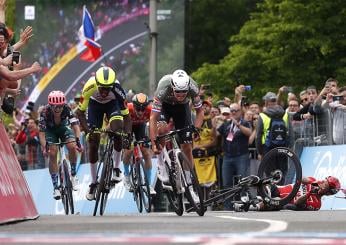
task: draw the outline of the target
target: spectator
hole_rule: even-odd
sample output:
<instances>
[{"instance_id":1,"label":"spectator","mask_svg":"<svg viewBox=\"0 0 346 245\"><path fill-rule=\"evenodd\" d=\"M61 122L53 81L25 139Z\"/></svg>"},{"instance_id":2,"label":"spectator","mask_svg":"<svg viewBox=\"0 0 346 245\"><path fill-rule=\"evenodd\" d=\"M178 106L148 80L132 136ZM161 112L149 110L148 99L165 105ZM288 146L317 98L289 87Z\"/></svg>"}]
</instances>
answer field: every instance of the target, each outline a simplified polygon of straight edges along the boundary
<instances>
[{"instance_id":1,"label":"spectator","mask_svg":"<svg viewBox=\"0 0 346 245\"><path fill-rule=\"evenodd\" d=\"M256 147L258 154L258 159L262 160L263 156L272 149L279 146L288 146L289 142L288 143L289 139L287 134L289 126L288 119L288 115L281 106L277 104L277 95L272 92L267 92L263 99L265 102L265 109L260 115L258 119L256 137ZM279 169L283 172L283 176L285 176L287 172L286 158L282 158L272 165L272 168L268 167L268 171L271 171L273 169ZM283 177L280 183L284 183L285 179Z\"/></svg>"},{"instance_id":2,"label":"spectator","mask_svg":"<svg viewBox=\"0 0 346 245\"><path fill-rule=\"evenodd\" d=\"M241 175L242 176L246 176L249 163L248 139L251 134L251 128L250 123L242 119L241 118L241 108L239 104L233 103L230 107L231 115L227 116L225 121L217 130L219 135L222 139L222 147L224 155L223 159L222 170L222 179L223 187L225 188L233 186L234 182L234 177ZM231 200L226 200L224 204L224 210L232 210Z\"/></svg>"},{"instance_id":3,"label":"spectator","mask_svg":"<svg viewBox=\"0 0 346 245\"><path fill-rule=\"evenodd\" d=\"M19 144L25 144L26 148L26 153L27 169L31 169L44 167L44 159L42 154L38 136L39 132L38 130L38 126L36 122L33 118L29 118L25 123L23 123L21 130L17 136L16 139L16 143Z\"/></svg>"},{"instance_id":4,"label":"spectator","mask_svg":"<svg viewBox=\"0 0 346 245\"><path fill-rule=\"evenodd\" d=\"M266 154L273 147L266 145L267 136L270 130L270 121L274 119L283 119L286 124L287 129L288 127L288 115L281 106L277 104L277 95L272 92L267 92L263 99L265 102L265 108L262 114L261 112L258 120L257 127L256 142L256 146L259 156L260 161L265 153Z\"/></svg>"}]
</instances>

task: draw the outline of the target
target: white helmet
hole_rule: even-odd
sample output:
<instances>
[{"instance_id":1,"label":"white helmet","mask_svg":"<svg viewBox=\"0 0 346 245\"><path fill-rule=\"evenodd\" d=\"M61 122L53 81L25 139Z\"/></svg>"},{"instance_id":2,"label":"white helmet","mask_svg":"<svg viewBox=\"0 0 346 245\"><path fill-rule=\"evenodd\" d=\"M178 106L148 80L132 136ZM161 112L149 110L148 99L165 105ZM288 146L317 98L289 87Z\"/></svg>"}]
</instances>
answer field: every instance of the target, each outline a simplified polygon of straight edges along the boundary
<instances>
[{"instance_id":1,"label":"white helmet","mask_svg":"<svg viewBox=\"0 0 346 245\"><path fill-rule=\"evenodd\" d=\"M171 85L173 90L176 91L181 91L188 90L189 88L190 81L189 77L185 71L183 70L177 70L173 72L172 76Z\"/></svg>"}]
</instances>

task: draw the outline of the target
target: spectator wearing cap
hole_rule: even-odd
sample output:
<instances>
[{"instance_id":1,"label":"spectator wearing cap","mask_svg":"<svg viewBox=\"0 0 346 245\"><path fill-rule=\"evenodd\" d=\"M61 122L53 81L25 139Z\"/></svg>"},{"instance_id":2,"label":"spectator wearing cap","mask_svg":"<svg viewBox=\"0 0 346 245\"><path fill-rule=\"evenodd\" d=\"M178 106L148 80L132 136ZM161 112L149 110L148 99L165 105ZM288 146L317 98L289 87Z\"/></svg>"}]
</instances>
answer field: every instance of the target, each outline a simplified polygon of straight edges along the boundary
<instances>
[{"instance_id":1,"label":"spectator wearing cap","mask_svg":"<svg viewBox=\"0 0 346 245\"><path fill-rule=\"evenodd\" d=\"M248 143L249 137L252 131L250 123L242 119L242 113L240 105L236 103L232 103L229 107L221 108L221 113L230 112L230 115L221 126L217 129L218 135L222 140L222 149L224 154L222 164L222 179L223 187L227 188L233 186L235 176L246 176L250 161L249 156ZM224 210L232 210L233 208L230 200L226 200L224 204Z\"/></svg>"},{"instance_id":2,"label":"spectator wearing cap","mask_svg":"<svg viewBox=\"0 0 346 245\"><path fill-rule=\"evenodd\" d=\"M285 111L282 106L278 105L277 96L274 92L267 92L263 98L264 102L264 107L263 112L259 114L257 125L256 140L256 147L258 155L260 161L265 153L266 154L270 150L265 144L266 138L269 132L270 123L271 119L276 118L282 118L288 129L288 115Z\"/></svg>"}]
</instances>

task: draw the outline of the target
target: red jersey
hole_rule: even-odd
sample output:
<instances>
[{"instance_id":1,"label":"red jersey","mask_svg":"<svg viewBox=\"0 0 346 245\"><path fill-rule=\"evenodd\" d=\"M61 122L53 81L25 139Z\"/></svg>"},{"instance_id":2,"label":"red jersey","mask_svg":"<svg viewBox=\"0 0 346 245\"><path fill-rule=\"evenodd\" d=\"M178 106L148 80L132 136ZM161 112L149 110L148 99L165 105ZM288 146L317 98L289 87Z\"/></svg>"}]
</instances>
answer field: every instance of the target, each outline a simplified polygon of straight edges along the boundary
<instances>
[{"instance_id":1,"label":"red jersey","mask_svg":"<svg viewBox=\"0 0 346 245\"><path fill-rule=\"evenodd\" d=\"M308 210L319 210L321 207L321 197L318 195L314 194L310 194L306 201L305 205L305 209ZM293 199L293 200L289 203L294 204L298 198L310 192L312 188L312 183L317 183L316 179L312 177L307 177L309 183L305 184L301 183L301 188ZM286 196L291 192L293 188L293 184L289 184L291 185L279 186L278 187L279 192L281 198Z\"/></svg>"},{"instance_id":2,"label":"red jersey","mask_svg":"<svg viewBox=\"0 0 346 245\"><path fill-rule=\"evenodd\" d=\"M132 123L134 126L139 125L145 123L146 123L149 121L152 107L150 103L145 109L144 113L143 113L140 115L135 111L133 103L128 103L127 106L128 106L129 114L131 118Z\"/></svg>"}]
</instances>

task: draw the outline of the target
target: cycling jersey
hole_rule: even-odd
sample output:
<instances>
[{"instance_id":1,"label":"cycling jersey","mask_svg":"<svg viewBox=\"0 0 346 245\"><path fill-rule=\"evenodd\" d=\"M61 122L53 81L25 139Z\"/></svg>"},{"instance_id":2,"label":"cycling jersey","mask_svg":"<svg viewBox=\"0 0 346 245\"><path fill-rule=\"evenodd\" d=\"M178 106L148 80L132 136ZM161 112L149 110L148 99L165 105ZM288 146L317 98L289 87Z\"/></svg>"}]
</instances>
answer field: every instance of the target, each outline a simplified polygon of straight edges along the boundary
<instances>
[{"instance_id":1,"label":"cycling jersey","mask_svg":"<svg viewBox=\"0 0 346 245\"><path fill-rule=\"evenodd\" d=\"M171 86L172 75L170 74L162 77L158 84L158 86L154 96L154 99L152 111L161 112L162 106L163 103L170 104L170 105L183 104L187 104L191 99L193 104L194 108L199 108L203 105L199 96L199 90L197 85L195 81L190 77L189 89L188 90L186 98L182 101L181 102L176 99L174 95L173 90Z\"/></svg>"},{"instance_id":2,"label":"cycling jersey","mask_svg":"<svg viewBox=\"0 0 346 245\"><path fill-rule=\"evenodd\" d=\"M127 105L131 119L132 123L132 125L135 125L144 124L148 122L150 118L150 114L152 109L152 107L153 106L149 105L146 107L144 112L140 115L136 112L134 107L133 103L128 103Z\"/></svg>"},{"instance_id":3,"label":"cycling jersey","mask_svg":"<svg viewBox=\"0 0 346 245\"><path fill-rule=\"evenodd\" d=\"M303 206L302 209L307 210L319 210L321 207L321 198L319 195L311 193L312 185L317 183L316 179L312 177L307 177L308 181L308 183L301 184L301 188L293 199L290 203L294 205L298 198L304 195L308 195L306 202ZM282 186L277 186L281 198L285 197L286 196L291 192L293 188L292 184L288 185Z\"/></svg>"},{"instance_id":4,"label":"cycling jersey","mask_svg":"<svg viewBox=\"0 0 346 245\"><path fill-rule=\"evenodd\" d=\"M81 111L87 111L88 116L87 119L88 126L91 128L101 128L103 123L104 116L105 114L109 122L114 118L125 116L129 114L128 110L125 103L126 95L118 80L117 79L115 83L111 90L106 97L102 97L99 91L97 86L95 77L91 77L83 87L82 94L78 108Z\"/></svg>"},{"instance_id":5,"label":"cycling jersey","mask_svg":"<svg viewBox=\"0 0 346 245\"><path fill-rule=\"evenodd\" d=\"M76 118L74 116L71 109L66 105L64 105L62 111L60 115L61 120L59 124L55 124L53 106L49 105L46 105L40 114L39 124L39 128L41 132L45 132L45 137L47 142L54 143L58 143L59 139L64 142L71 138L76 138L70 126L77 125L79 124L79 120Z\"/></svg>"},{"instance_id":6,"label":"cycling jersey","mask_svg":"<svg viewBox=\"0 0 346 245\"><path fill-rule=\"evenodd\" d=\"M48 129L53 129L57 127L58 126L65 126L79 124L79 120L75 117L71 109L66 105L64 105L60 116L61 117L61 121L59 125L56 125L54 119L54 114L53 107L50 105L46 105L43 109L40 114L39 123L39 128L42 133Z\"/></svg>"},{"instance_id":7,"label":"cycling jersey","mask_svg":"<svg viewBox=\"0 0 346 245\"><path fill-rule=\"evenodd\" d=\"M122 115L126 115L129 113L128 112L125 106L124 102L126 98L126 94L122 87L121 86L119 81L117 79L116 81L110 92L106 97L102 97L99 92L95 77L93 75L87 82L84 86L83 91L82 89L82 94L79 105L78 106L79 110L84 111L86 111L88 107L90 100L92 100L100 104L106 104L111 101L116 99L119 103Z\"/></svg>"}]
</instances>

